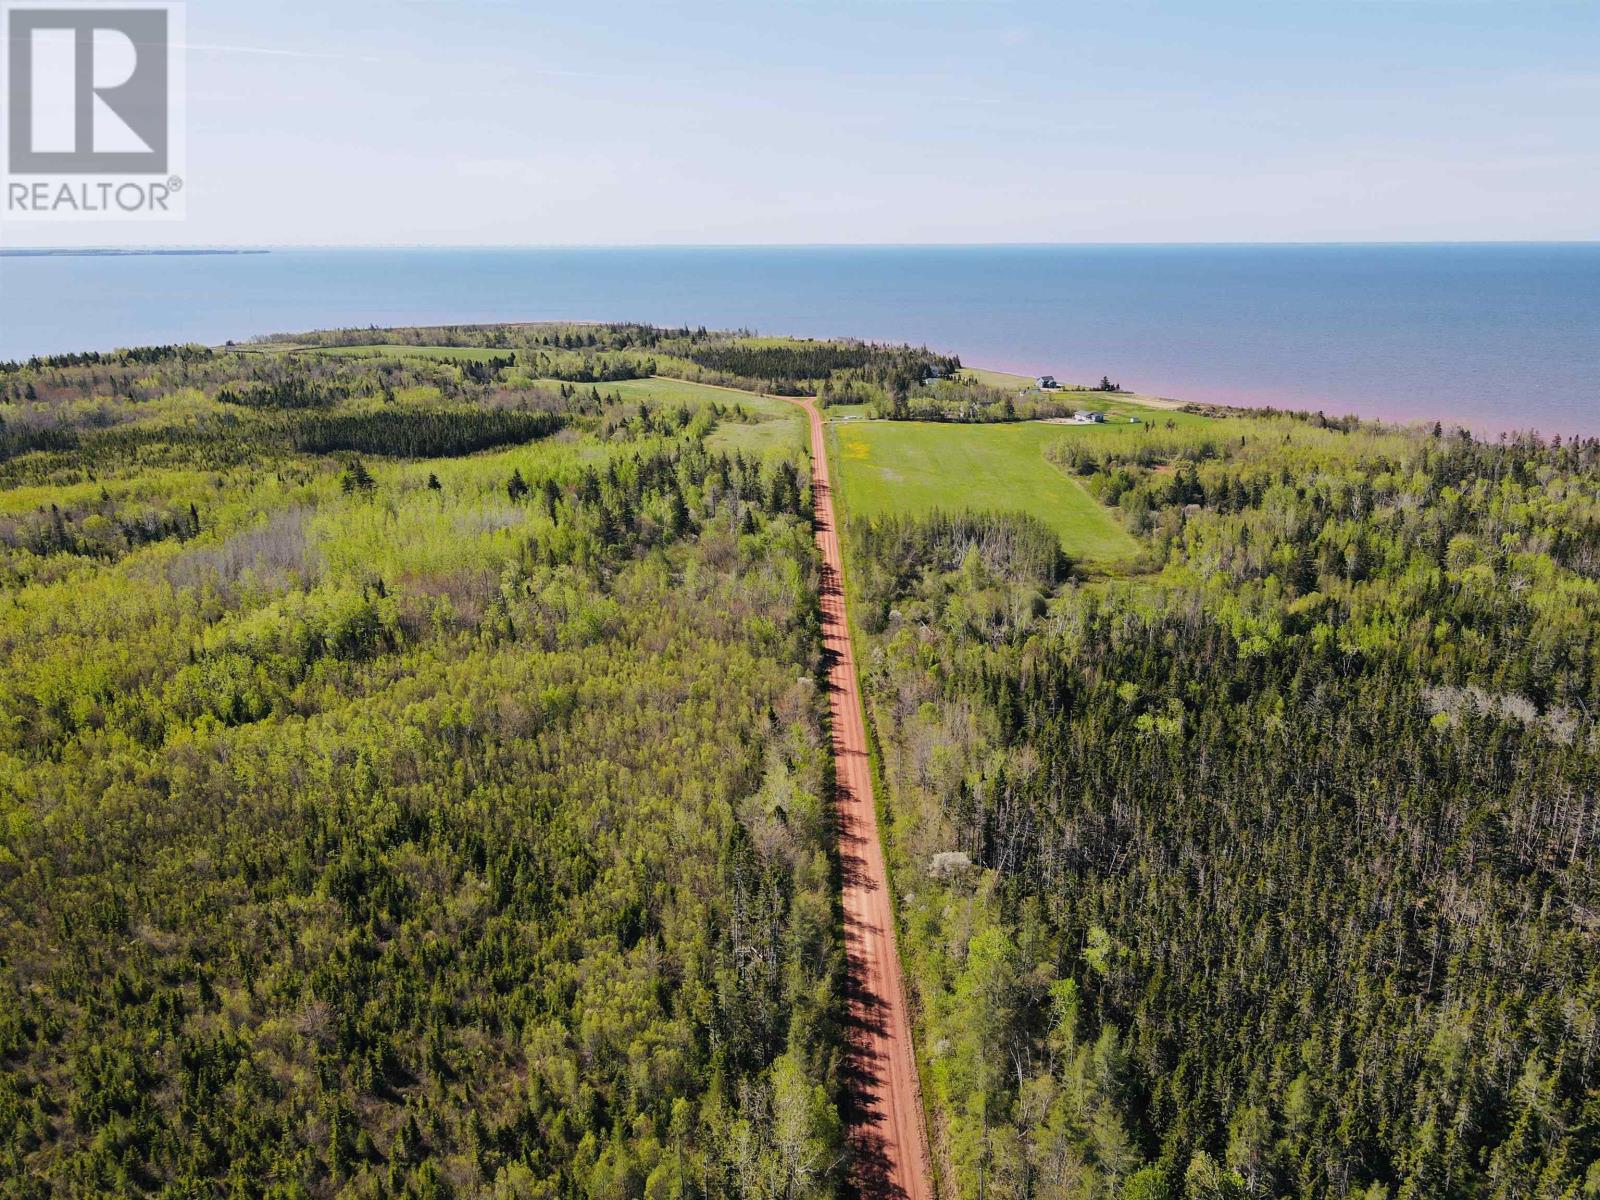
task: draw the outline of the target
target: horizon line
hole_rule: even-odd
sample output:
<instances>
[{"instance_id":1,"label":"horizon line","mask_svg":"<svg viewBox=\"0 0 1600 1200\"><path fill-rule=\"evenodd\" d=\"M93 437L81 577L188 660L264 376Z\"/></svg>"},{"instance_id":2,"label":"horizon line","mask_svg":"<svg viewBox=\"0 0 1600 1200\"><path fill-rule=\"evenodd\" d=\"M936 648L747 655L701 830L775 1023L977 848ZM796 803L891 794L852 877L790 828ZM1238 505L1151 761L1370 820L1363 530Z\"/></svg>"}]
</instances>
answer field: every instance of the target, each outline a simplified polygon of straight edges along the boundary
<instances>
[{"instance_id":1,"label":"horizon line","mask_svg":"<svg viewBox=\"0 0 1600 1200\"><path fill-rule=\"evenodd\" d=\"M798 242L471 242L370 242L155 243L135 245L0 246L0 257L84 254L132 254L164 252L269 252L275 250L674 250L971 249L1228 248L1576 246L1600 246L1600 239L1408 239L1239 241L1235 240L1153 241Z\"/></svg>"}]
</instances>

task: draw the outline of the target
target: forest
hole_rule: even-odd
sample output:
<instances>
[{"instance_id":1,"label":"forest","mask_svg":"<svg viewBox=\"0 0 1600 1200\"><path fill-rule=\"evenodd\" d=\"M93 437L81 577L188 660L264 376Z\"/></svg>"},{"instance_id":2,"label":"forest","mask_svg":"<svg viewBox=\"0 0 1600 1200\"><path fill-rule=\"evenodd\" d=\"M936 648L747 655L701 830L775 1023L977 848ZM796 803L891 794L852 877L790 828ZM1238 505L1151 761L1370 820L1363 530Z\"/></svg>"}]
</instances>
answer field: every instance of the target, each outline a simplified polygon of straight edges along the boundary
<instances>
[{"instance_id":1,"label":"forest","mask_svg":"<svg viewBox=\"0 0 1600 1200\"><path fill-rule=\"evenodd\" d=\"M960 358L910 346L881 344L852 339L763 338L748 330L671 329L619 324L452 326L400 329L335 330L270 337L263 343L298 350L339 350L388 355L398 346L409 351L404 360L440 358L448 362L462 354L503 355L519 370L534 377L590 384L642 378L656 375L786 396L816 396L824 403L888 403L934 380L951 378L961 367Z\"/></svg>"},{"instance_id":2,"label":"forest","mask_svg":"<svg viewBox=\"0 0 1600 1200\"><path fill-rule=\"evenodd\" d=\"M1012 423L1063 414L1083 393L1026 395L923 348L626 324L323 330L218 347L158 346L0 363L0 1197L510 1198L816 1200L849 1192L847 999L809 475L775 392L925 425L837 424L849 593L940 1196L991 1200L1582 1200L1600 1189L1600 445L1263 411L1192 409L1094 429ZM948 512L908 503L915 455L963 465ZM1070 512L1006 510L1047 475Z\"/></svg>"},{"instance_id":3,"label":"forest","mask_svg":"<svg viewBox=\"0 0 1600 1200\"><path fill-rule=\"evenodd\" d=\"M878 516L847 531L867 702L885 784L903 958L914 987L936 1166L948 1194L984 1198L1564 1198L1600 1195L1600 543L1600 443L1520 436L1487 443L1465 434L1259 412L1113 440L1065 437L1049 453L1138 535L1141 556L1115 564L1059 563L1049 529L1022 515Z\"/></svg>"},{"instance_id":4,"label":"forest","mask_svg":"<svg viewBox=\"0 0 1600 1200\"><path fill-rule=\"evenodd\" d=\"M514 351L336 353L299 338L247 347L172 347L7 364L0 386L0 1194L8 1197L809 1197L835 1194L840 1177L840 950L808 475L790 453L725 449L712 436L729 414L716 407L655 404L531 374ZM571 339L574 330L518 328L518 338Z\"/></svg>"}]
</instances>

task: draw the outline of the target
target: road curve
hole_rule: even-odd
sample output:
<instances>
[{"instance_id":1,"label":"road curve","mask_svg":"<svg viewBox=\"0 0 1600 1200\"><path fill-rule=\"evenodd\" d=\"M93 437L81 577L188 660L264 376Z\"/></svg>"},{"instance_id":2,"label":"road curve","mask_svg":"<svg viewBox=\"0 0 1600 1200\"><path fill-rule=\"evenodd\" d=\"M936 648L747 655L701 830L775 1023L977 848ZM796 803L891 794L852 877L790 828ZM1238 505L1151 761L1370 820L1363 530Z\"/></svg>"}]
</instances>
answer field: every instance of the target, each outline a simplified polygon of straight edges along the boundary
<instances>
[{"instance_id":1,"label":"road curve","mask_svg":"<svg viewBox=\"0 0 1600 1200\"><path fill-rule=\"evenodd\" d=\"M812 400L796 399L809 416L816 539L822 556L821 604L836 775L835 805L843 879L843 903L848 971L850 1041L847 1057L849 1095L846 1115L854 1191L865 1200L932 1200L922 1106L884 861L877 824L862 705L846 615L842 553L837 530L822 417Z\"/></svg>"}]
</instances>

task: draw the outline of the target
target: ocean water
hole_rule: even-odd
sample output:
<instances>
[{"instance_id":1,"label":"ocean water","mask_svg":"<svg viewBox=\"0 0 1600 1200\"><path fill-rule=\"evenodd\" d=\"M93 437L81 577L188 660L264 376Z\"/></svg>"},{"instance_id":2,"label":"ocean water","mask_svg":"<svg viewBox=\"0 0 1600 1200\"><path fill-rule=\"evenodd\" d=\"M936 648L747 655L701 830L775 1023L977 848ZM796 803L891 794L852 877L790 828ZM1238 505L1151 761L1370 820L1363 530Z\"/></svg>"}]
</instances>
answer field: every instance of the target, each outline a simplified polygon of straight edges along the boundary
<instances>
[{"instance_id":1,"label":"ocean water","mask_svg":"<svg viewBox=\"0 0 1600 1200\"><path fill-rule=\"evenodd\" d=\"M261 255L0 256L0 357L178 341L211 342L320 327L556 319L626 320L909 341L959 353L968 364L1092 381L1105 374L1136 390L1198 401L1299 407L1396 419L1459 421L1485 432L1533 428L1549 433L1600 435L1600 243L1558 245L1104 246L277 250Z\"/></svg>"}]
</instances>

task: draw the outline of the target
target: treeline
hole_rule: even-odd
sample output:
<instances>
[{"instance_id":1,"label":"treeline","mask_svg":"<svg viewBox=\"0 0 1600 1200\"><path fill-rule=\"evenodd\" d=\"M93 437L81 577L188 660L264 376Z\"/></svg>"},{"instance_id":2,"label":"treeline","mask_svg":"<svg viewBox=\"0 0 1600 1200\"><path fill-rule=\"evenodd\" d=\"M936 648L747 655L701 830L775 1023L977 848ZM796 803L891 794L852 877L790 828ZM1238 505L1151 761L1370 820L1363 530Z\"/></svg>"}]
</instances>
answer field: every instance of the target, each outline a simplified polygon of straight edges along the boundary
<instances>
[{"instance_id":1,"label":"treeline","mask_svg":"<svg viewBox=\"0 0 1600 1200\"><path fill-rule=\"evenodd\" d=\"M261 409L291 410L333 407L350 396L348 387L337 384L329 385L303 376L296 375L278 379L260 381L236 390L232 387L224 387L217 394L218 403Z\"/></svg>"},{"instance_id":2,"label":"treeline","mask_svg":"<svg viewBox=\"0 0 1600 1200\"><path fill-rule=\"evenodd\" d=\"M914 517L892 514L851 521L847 532L857 565L851 580L860 622L871 631L881 630L888 619L888 607L926 574L961 573L966 581L979 576L1043 590L1061 581L1069 567L1056 533L1039 519L1023 514L935 513Z\"/></svg>"},{"instance_id":3,"label":"treeline","mask_svg":"<svg viewBox=\"0 0 1600 1200\"><path fill-rule=\"evenodd\" d=\"M55 423L43 424L24 424L16 422L7 422L0 417L0 462L35 451L50 452L70 451L78 445L78 436L75 429Z\"/></svg>"},{"instance_id":4,"label":"treeline","mask_svg":"<svg viewBox=\"0 0 1600 1200\"><path fill-rule=\"evenodd\" d=\"M55 501L29 512L0 516L0 546L23 550L37 558L59 554L113 560L143 546L170 538L187 539L200 533L200 519L196 504L169 503L164 505L117 502L104 492L95 503L64 509Z\"/></svg>"},{"instance_id":5,"label":"treeline","mask_svg":"<svg viewBox=\"0 0 1600 1200\"><path fill-rule=\"evenodd\" d=\"M973 424L1068 418L1076 415L1077 407L1057 394L1036 391L1022 392L989 386L967 377L931 377L908 389L894 389L873 405L872 414L877 419L966 423Z\"/></svg>"},{"instance_id":6,"label":"treeline","mask_svg":"<svg viewBox=\"0 0 1600 1200\"><path fill-rule=\"evenodd\" d=\"M692 340L714 336L703 329L665 329L633 323L544 323L402 327L374 326L270 335L259 340L264 345L282 344L330 348L363 347L378 344L426 347L479 348L517 350L547 349L581 351L617 351L651 347L666 339Z\"/></svg>"},{"instance_id":7,"label":"treeline","mask_svg":"<svg viewBox=\"0 0 1600 1200\"><path fill-rule=\"evenodd\" d=\"M15 374L26 370L30 371L100 365L148 365L170 361L189 362L205 362L213 356L213 351L208 347L192 344L173 344L122 349L106 352L88 351L55 355L35 356L23 361L13 360L0 360L0 374Z\"/></svg>"},{"instance_id":8,"label":"treeline","mask_svg":"<svg viewBox=\"0 0 1600 1200\"><path fill-rule=\"evenodd\" d=\"M568 423L563 413L484 408L394 407L341 412L323 409L287 410L243 420L209 416L173 424L125 424L82 430L62 425L0 429L0 460L9 468L0 479L14 485L47 481L64 473L123 474L128 469L229 467L295 454L353 453L408 458L460 455L545 438Z\"/></svg>"},{"instance_id":9,"label":"treeline","mask_svg":"<svg viewBox=\"0 0 1600 1200\"><path fill-rule=\"evenodd\" d=\"M649 377L656 372L656 362L651 359L641 360L629 357L582 354L534 352L526 357L525 362L534 375L569 383L598 383Z\"/></svg>"},{"instance_id":10,"label":"treeline","mask_svg":"<svg viewBox=\"0 0 1600 1200\"><path fill-rule=\"evenodd\" d=\"M794 382L825 378L837 370L865 368L871 360L870 349L864 344L803 343L790 345L765 345L742 343L697 346L686 355L691 361L710 369L744 377Z\"/></svg>"},{"instance_id":11,"label":"treeline","mask_svg":"<svg viewBox=\"0 0 1600 1200\"><path fill-rule=\"evenodd\" d=\"M562 426L562 418L554 414L499 410L457 409L383 409L370 411L319 415L301 418L288 428L288 442L295 450L311 453L342 451L420 458L457 456L508 444L517 444L545 437Z\"/></svg>"},{"instance_id":12,"label":"treeline","mask_svg":"<svg viewBox=\"0 0 1600 1200\"><path fill-rule=\"evenodd\" d=\"M920 348L845 340L761 338L747 330L709 331L704 328L665 328L629 323L593 324L541 323L520 325L452 326L406 329L348 329L271 337L265 343L326 349L384 344L411 347L479 348L510 353L533 377L590 384L662 375L786 395L814 394L838 403L876 402L907 395L930 380L949 379L960 370L960 358Z\"/></svg>"},{"instance_id":13,"label":"treeline","mask_svg":"<svg viewBox=\"0 0 1600 1200\"><path fill-rule=\"evenodd\" d=\"M374 326L271 335L259 340L264 345L280 344L334 348L387 344L408 346L594 352L649 350L669 345L688 346L709 342L728 342L753 336L749 330L711 331L703 327L662 327L630 322L585 323L563 322L537 322L516 324L456 325L393 328Z\"/></svg>"},{"instance_id":14,"label":"treeline","mask_svg":"<svg viewBox=\"0 0 1600 1200\"><path fill-rule=\"evenodd\" d=\"M870 591L868 703L887 778L903 952L918 995L940 1161L958 1195L994 1197L1569 1198L1600 1183L1600 732L1600 579L1593 570L1600 500L1600 446L1512 438L1505 445L1309 420L1261 418L1123 442L1068 461L1146 537L1157 573L1128 581L1041 589L975 556L906 556L905 543L944 542L941 519L919 535L849 536Z\"/></svg>"},{"instance_id":15,"label":"treeline","mask_svg":"<svg viewBox=\"0 0 1600 1200\"><path fill-rule=\"evenodd\" d=\"M230 351L139 366L124 362L31 368L0 382L0 398L10 401L0 419L0 481L38 484L78 468L114 474L131 468L235 466L263 456L345 451L404 457L460 454L543 437L568 420L593 424L612 400L543 384L517 372L512 355L497 355L482 363L415 356L375 359L327 355Z\"/></svg>"},{"instance_id":16,"label":"treeline","mask_svg":"<svg viewBox=\"0 0 1600 1200\"><path fill-rule=\"evenodd\" d=\"M658 354L652 372L784 395L816 395L828 402L861 402L910 391L926 380L959 371L960 359L919 348L852 341L756 338L747 334L700 334L659 338L654 346Z\"/></svg>"},{"instance_id":17,"label":"treeline","mask_svg":"<svg viewBox=\"0 0 1600 1200\"><path fill-rule=\"evenodd\" d=\"M504 372L516 364L516 355L494 356L484 361L470 360L461 364L461 369L465 378L473 383L486 384L493 382Z\"/></svg>"}]
</instances>

